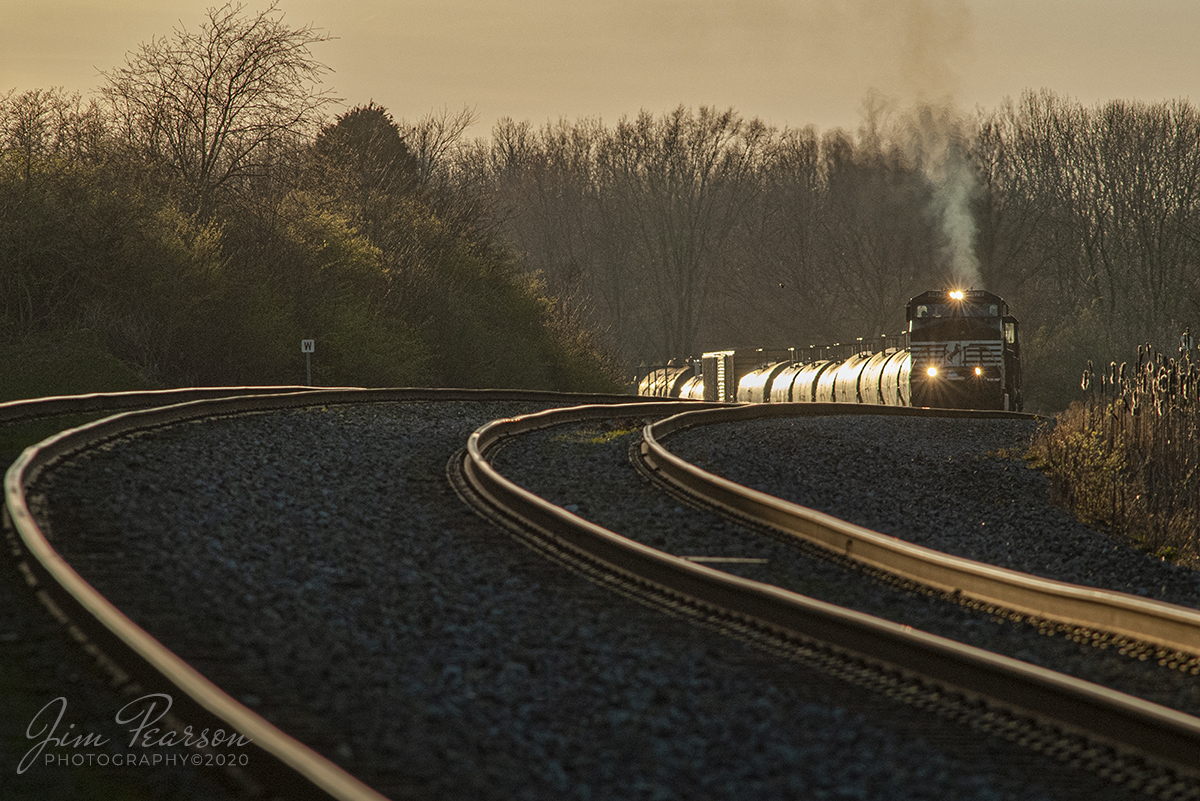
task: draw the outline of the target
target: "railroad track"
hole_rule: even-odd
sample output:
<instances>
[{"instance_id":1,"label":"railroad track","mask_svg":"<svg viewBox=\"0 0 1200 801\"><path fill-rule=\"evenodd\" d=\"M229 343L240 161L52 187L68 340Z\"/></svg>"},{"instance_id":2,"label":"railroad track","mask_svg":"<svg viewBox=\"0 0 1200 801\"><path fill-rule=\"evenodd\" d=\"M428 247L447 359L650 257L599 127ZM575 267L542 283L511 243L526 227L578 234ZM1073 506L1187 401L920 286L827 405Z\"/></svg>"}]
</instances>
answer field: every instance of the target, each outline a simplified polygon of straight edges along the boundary
<instances>
[{"instance_id":1,"label":"railroad track","mask_svg":"<svg viewBox=\"0 0 1200 801\"><path fill-rule=\"evenodd\" d=\"M663 417L678 409L679 405L641 402L617 411L610 405L539 413L491 423L473 434L464 455L447 466L460 491L489 516L519 530L528 543L602 583L676 615L692 616L782 652L806 651L830 670L896 695L909 696L952 717L973 715L1072 758L1101 744L1100 759L1110 755L1147 768L1134 769L1162 797L1188 797L1179 788L1197 777L1195 719L1017 664L860 615L843 612L685 560L654 552L519 489L493 469L488 458L499 443L549 426L614 416ZM183 701L176 710L181 722L195 720L255 732L254 774L242 777L242 789L272 787L296 794L311 792L314 785L333 798L366 798L379 796L325 757L302 750L260 728L253 711L205 684L203 677L187 677L187 665L166 666L177 674L170 685L160 683L163 668L128 667L164 660L135 633L115 631L110 611L92 612L105 604L82 593L68 573L74 572L20 534L26 573L36 580L50 605L61 610L100 657L143 688L158 686ZM196 403L124 416L65 436L15 464L6 479L6 497L14 522L29 529L28 508L14 500L44 465L70 451L135 430L218 414L232 414L256 409L312 407L359 401L395 401L400 395L346 390ZM659 440L688 422L672 418L646 428L645 447L656 473L671 459ZM832 541L844 553L845 524L838 524ZM1120 636L1151 635L1123 623ZM986 602L999 604L1003 592L989 587ZM451 398L447 393L414 393L407 398ZM822 522L819 515L802 526L811 535ZM544 402L563 402L563 396L542 395ZM735 512L743 518L756 513L743 507ZM883 569L884 558L875 556L874 568ZM92 620L108 620L94 630ZM479 392L456 397L483 398Z\"/></svg>"},{"instance_id":2,"label":"railroad track","mask_svg":"<svg viewBox=\"0 0 1200 801\"><path fill-rule=\"evenodd\" d=\"M671 452L663 443L670 435L688 428L751 420L829 414L831 409L793 409L765 406L683 412L647 426L639 453L643 466L651 473L685 495L731 515L811 542L839 555L919 585L1078 630L1103 632L1123 641L1152 644L1167 659L1181 663L1200 653L1200 611L1129 595L1045 579L916 546L752 490L692 465ZM926 416L922 411L880 409L879 413L896 416ZM1001 420L1009 413L978 413L974 416ZM964 413L944 412L938 416L967 417Z\"/></svg>"},{"instance_id":3,"label":"railroad track","mask_svg":"<svg viewBox=\"0 0 1200 801\"><path fill-rule=\"evenodd\" d=\"M1163 770L1155 786L1176 787L1177 777L1193 783L1200 775L1200 719L1122 693L875 618L871 618L697 564L697 560L656 551L589 522L515 485L490 466L487 454L506 440L551 425L611 416L612 409L552 411L490 425L473 436L464 458L463 476L471 502L536 540L540 547L662 607L708 619L723 619L727 627L775 642L819 643L880 676L881 686L901 675L919 683L930 681L956 700L948 705L950 716L1005 715L1013 726L1027 725L1029 741L1060 741L1059 750L1064 736L1083 750L1097 743L1135 762L1146 762ZM1173 605L1041 579L920 548L743 487L688 464L665 448L661 440L684 428L757 418L827 414L938 415L918 410L808 405L791 407L756 405L732 408L691 409L646 425L638 455L645 471L696 502L786 537L800 538L894 577L1009 614L1031 616L1128 645L1136 643L1174 664L1193 664L1200 645L1200 613Z\"/></svg>"},{"instance_id":4,"label":"railroad track","mask_svg":"<svg viewBox=\"0 0 1200 801\"><path fill-rule=\"evenodd\" d=\"M170 697L170 709L160 720L173 731L235 731L249 742L238 745L238 762L226 766L218 748L197 748L207 765L220 755L222 775L235 793L252 797L327 797L360 801L384 797L317 752L287 734L232 697L142 629L79 575L49 542L29 508L26 489L47 466L74 453L114 439L184 422L254 412L388 402L498 401L556 403L629 400L625 397L546 392L451 390L383 390L283 388L243 387L156 392L114 393L60 397L0 404L0 422L137 408L64 431L26 450L9 468L5 476L4 522L10 551L24 579L52 615L108 675L113 684L129 698Z\"/></svg>"}]
</instances>

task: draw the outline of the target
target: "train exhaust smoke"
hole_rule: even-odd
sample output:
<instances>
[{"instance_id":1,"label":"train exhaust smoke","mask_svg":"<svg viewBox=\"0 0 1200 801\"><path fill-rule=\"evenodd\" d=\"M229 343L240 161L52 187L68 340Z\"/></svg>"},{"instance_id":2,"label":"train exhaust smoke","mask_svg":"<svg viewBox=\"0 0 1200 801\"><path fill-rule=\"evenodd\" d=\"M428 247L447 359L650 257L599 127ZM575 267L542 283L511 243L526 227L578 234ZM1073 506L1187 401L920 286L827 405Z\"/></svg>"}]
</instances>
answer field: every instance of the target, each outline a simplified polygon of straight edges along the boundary
<instances>
[{"instance_id":1,"label":"train exhaust smoke","mask_svg":"<svg viewBox=\"0 0 1200 801\"><path fill-rule=\"evenodd\" d=\"M941 108L925 105L918 108L909 123L908 154L932 188L931 211L937 219L944 237L943 254L950 267L954 280L959 286L978 289L984 288L975 243L977 228L970 205L977 188L977 178L967 155L964 125L949 105Z\"/></svg>"}]
</instances>

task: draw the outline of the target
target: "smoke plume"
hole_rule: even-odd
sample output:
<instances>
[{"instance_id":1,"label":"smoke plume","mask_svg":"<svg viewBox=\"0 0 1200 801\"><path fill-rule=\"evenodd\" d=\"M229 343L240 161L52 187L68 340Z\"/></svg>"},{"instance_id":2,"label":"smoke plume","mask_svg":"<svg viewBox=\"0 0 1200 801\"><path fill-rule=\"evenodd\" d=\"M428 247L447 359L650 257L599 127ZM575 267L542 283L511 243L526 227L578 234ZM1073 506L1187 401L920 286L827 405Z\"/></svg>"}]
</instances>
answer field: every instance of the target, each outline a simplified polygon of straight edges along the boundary
<instances>
[{"instance_id":1,"label":"smoke plume","mask_svg":"<svg viewBox=\"0 0 1200 801\"><path fill-rule=\"evenodd\" d=\"M948 104L941 107L926 105L918 107L908 125L909 132L908 147L909 156L919 168L933 191L932 212L937 218L944 238L943 253L958 286L978 289L983 288L979 262L975 248L977 228L970 205L977 188L977 179L967 154L965 124Z\"/></svg>"}]
</instances>

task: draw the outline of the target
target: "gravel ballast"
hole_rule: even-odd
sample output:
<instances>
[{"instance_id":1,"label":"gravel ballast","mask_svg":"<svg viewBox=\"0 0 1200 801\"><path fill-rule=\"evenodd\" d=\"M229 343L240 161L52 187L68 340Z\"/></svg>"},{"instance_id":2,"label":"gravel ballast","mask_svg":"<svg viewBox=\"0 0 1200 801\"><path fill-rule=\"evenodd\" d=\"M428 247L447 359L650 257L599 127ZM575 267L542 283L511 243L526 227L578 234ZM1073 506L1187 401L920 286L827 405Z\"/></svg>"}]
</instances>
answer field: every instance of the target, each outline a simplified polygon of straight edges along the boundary
<instances>
[{"instance_id":1,"label":"gravel ballast","mask_svg":"<svg viewBox=\"0 0 1200 801\"><path fill-rule=\"evenodd\" d=\"M1076 521L1067 511L1051 503L1047 478L1021 461L1039 422L1029 421L832 416L768 420L686 430L668 440L667 447L690 462L743 484L857 524L940 551L1052 579L1123 592L1200 609L1200 573L1142 553Z\"/></svg>"},{"instance_id":2,"label":"gravel ballast","mask_svg":"<svg viewBox=\"0 0 1200 801\"><path fill-rule=\"evenodd\" d=\"M493 460L500 471L534 492L626 536L675 555L754 560L747 563L709 563L719 569L1075 676L1195 715L1200 714L1200 666L1194 660L1172 670L1114 647L1098 648L1032 622L1003 617L869 575L793 538L777 539L670 498L624 467L637 425L633 420L621 423L623 433L586 426L539 432L507 444ZM1130 588L1106 537L1081 526L1049 502L1045 478L1008 453L1021 452L1034 424L1022 421L923 420L895 419L871 427L876 417L799 418L799 436L781 421L709 426L690 430L666 440L666 447L710 470L781 497L799 498L807 480L827 486L839 479L834 491L843 504L821 509L871 528L881 519L863 510L898 508L909 501L905 493L925 485L942 488L952 500L936 510L927 509L937 493L922 493L920 504L935 517L926 527L940 526L949 510L972 521L933 541L945 545L951 537L962 555L978 559L997 556L992 538L1033 530L1043 557L1091 540L1109 567L1109 578ZM912 451L920 455L904 479L858 469L861 452L875 453L878 438L888 437L901 441L910 436ZM816 480L804 467L805 447L821 440L826 429L844 451L836 461L844 468L831 479L835 464L818 463ZM1178 588L1195 580L1195 573L1166 565ZM1138 573L1148 558L1122 546L1119 551ZM588 465L585 470L566 470L571 460ZM1074 563L1086 571L1092 565L1081 558ZM955 457L968 463L969 470L955 464ZM1073 574L1062 572L1058 577L1070 581ZM1152 559L1151 571L1164 563Z\"/></svg>"},{"instance_id":3,"label":"gravel ballast","mask_svg":"<svg viewBox=\"0 0 1200 801\"><path fill-rule=\"evenodd\" d=\"M128 748L129 730L114 721L119 710L132 699L112 687L111 678L69 637L66 627L58 623L38 600L22 575L9 563L0 566L0 722L0 797L7 801L93 801L97 799L176 801L234 801L238 796L222 785L222 777L193 765L113 766L113 759L140 752ZM58 735L87 731L107 740L102 748L59 750L49 765L44 760L55 748L31 754L46 735L37 736L57 714L59 697L67 701ZM77 750L81 759L93 752L92 764L66 765L58 762L58 756L75 757L70 751ZM101 767L97 761L103 754L109 764Z\"/></svg>"},{"instance_id":4,"label":"gravel ballast","mask_svg":"<svg viewBox=\"0 0 1200 801\"><path fill-rule=\"evenodd\" d=\"M1129 792L991 737L974 744L943 720L886 699L864 698L861 689L681 619L672 618L601 588L541 557L466 509L447 485L444 464L472 430L488 420L532 409L526 405L401 403L252 415L175 426L108 444L53 467L33 490L54 543L85 577L154 635L240 699L392 798L647 798L863 798L876 799L1123 798Z\"/></svg>"}]
</instances>

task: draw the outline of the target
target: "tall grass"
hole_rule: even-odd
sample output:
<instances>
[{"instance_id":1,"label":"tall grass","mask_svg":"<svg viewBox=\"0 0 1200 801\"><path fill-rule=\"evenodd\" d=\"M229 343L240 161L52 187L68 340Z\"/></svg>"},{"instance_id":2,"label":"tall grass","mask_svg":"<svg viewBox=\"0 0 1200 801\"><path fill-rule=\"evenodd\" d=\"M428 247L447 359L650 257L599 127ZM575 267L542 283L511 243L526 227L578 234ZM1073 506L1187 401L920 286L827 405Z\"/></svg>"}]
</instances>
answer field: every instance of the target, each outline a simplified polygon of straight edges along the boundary
<instances>
[{"instance_id":1,"label":"tall grass","mask_svg":"<svg viewBox=\"0 0 1200 801\"><path fill-rule=\"evenodd\" d=\"M1104 527L1150 554L1200 568L1200 355L1186 332L1180 349L1174 357L1140 345L1136 363L1111 364L1098 370L1089 360L1080 385L1088 396L1059 416L1056 425L1043 431L1035 440L1031 455L1049 474L1056 499L1085 522Z\"/></svg>"}]
</instances>

